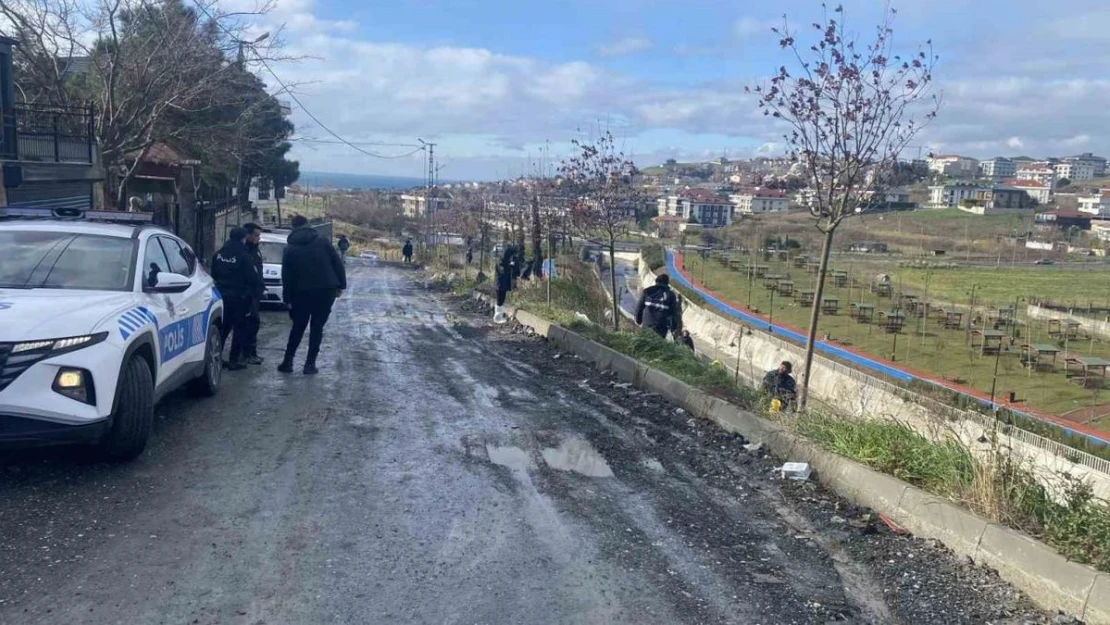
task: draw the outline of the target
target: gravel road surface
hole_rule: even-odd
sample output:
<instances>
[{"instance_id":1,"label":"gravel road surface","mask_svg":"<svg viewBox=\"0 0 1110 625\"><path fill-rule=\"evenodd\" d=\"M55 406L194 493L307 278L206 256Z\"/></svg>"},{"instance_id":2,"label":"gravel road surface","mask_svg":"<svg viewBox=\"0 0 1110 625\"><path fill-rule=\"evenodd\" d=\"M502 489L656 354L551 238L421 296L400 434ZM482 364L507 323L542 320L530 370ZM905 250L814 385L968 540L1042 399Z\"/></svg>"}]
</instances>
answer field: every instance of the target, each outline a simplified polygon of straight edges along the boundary
<instances>
[{"instance_id":1,"label":"gravel road surface","mask_svg":"<svg viewBox=\"0 0 1110 625\"><path fill-rule=\"evenodd\" d=\"M282 375L275 371L288 321L282 313L267 314L263 334L265 366L229 374L219 397L202 401L175 394L160 405L152 446L138 461L120 466L91 462L75 449L5 453L0 460L0 623L15 625L494 623L734 623L746 625L853 623L1069 623L1042 613L991 573L964 563L933 544L902 536L813 484L786 483L774 477L775 460L654 397L627 387L514 328L491 329L473 302L423 289L413 271L385 265L354 264L350 291L338 303L326 336L320 376Z\"/></svg>"}]
</instances>

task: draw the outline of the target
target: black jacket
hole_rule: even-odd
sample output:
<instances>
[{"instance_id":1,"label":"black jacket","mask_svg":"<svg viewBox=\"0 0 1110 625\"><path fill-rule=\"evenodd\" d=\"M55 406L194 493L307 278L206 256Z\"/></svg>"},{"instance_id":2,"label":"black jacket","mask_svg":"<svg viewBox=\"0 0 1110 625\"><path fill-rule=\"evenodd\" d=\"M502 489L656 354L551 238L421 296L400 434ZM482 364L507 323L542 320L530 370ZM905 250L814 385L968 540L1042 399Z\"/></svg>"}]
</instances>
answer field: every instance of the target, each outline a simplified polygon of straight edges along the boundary
<instances>
[{"instance_id":1,"label":"black jacket","mask_svg":"<svg viewBox=\"0 0 1110 625\"><path fill-rule=\"evenodd\" d=\"M347 284L344 264L342 258L334 246L314 229L306 227L294 231L288 236L287 245L283 253L282 270L283 298L288 302L291 295L312 291L337 291L347 289Z\"/></svg>"},{"instance_id":2,"label":"black jacket","mask_svg":"<svg viewBox=\"0 0 1110 625\"><path fill-rule=\"evenodd\" d=\"M763 380L763 390L773 397L782 400L792 400L796 394L796 383L793 377L788 373L780 373L777 369L767 372Z\"/></svg>"},{"instance_id":3,"label":"black jacket","mask_svg":"<svg viewBox=\"0 0 1110 625\"><path fill-rule=\"evenodd\" d=\"M264 261L259 244L252 245L248 243L246 245L248 252L251 256L256 270L259 276L262 276L264 272ZM260 285L256 293L256 296L261 297L265 292L265 285Z\"/></svg>"},{"instance_id":4,"label":"black jacket","mask_svg":"<svg viewBox=\"0 0 1110 625\"><path fill-rule=\"evenodd\" d=\"M406 242L402 249L402 254L407 257L412 256L413 252L413 246L410 242Z\"/></svg>"},{"instance_id":5,"label":"black jacket","mask_svg":"<svg viewBox=\"0 0 1110 625\"><path fill-rule=\"evenodd\" d=\"M255 296L262 291L264 287L260 271L256 268L255 261L247 247L242 241L229 240L214 256L211 265L212 269L211 274L222 296L234 298Z\"/></svg>"},{"instance_id":6,"label":"black jacket","mask_svg":"<svg viewBox=\"0 0 1110 625\"><path fill-rule=\"evenodd\" d=\"M345 236L341 236L338 240L337 247L341 252L345 252L349 249L350 245L349 241Z\"/></svg>"},{"instance_id":7,"label":"black jacket","mask_svg":"<svg viewBox=\"0 0 1110 625\"><path fill-rule=\"evenodd\" d=\"M668 331L677 335L682 328L681 309L677 296L668 286L654 285L644 290L637 305L636 314L636 322L643 327L652 329L662 336L666 336Z\"/></svg>"},{"instance_id":8,"label":"black jacket","mask_svg":"<svg viewBox=\"0 0 1110 625\"><path fill-rule=\"evenodd\" d=\"M512 290L513 280L519 275L517 269L517 258L512 248L508 248L503 254L501 259L496 268L497 274L497 288L501 291L507 292Z\"/></svg>"}]
</instances>

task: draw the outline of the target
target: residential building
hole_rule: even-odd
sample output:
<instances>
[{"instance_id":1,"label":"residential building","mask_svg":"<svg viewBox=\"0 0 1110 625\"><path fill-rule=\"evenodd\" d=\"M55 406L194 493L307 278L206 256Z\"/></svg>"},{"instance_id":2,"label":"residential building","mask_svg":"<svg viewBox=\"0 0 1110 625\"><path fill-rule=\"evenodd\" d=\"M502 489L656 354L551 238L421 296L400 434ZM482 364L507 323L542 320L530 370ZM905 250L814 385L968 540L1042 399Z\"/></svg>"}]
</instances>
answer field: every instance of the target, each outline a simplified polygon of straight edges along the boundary
<instances>
[{"instance_id":1,"label":"residential building","mask_svg":"<svg viewBox=\"0 0 1110 625\"><path fill-rule=\"evenodd\" d=\"M24 104L16 104L13 76L13 48L19 41L0 36L0 116L3 120L0 136L0 161L3 171L3 184L0 188L0 206L25 206L88 209L103 205L104 199L98 190L102 188L104 176L93 131L93 112L90 108Z\"/></svg>"},{"instance_id":2,"label":"residential building","mask_svg":"<svg viewBox=\"0 0 1110 625\"><path fill-rule=\"evenodd\" d=\"M1110 189L1105 189L1096 194L1085 196L1079 196L1078 201L1079 206L1078 211L1090 214L1096 217L1101 217L1105 218L1110 217Z\"/></svg>"},{"instance_id":3,"label":"residential building","mask_svg":"<svg viewBox=\"0 0 1110 625\"><path fill-rule=\"evenodd\" d=\"M1107 166L1107 159L1102 157L1096 156L1089 152L1074 156L1065 157L1061 160L1066 163L1081 164L1090 165L1093 170L1093 177L1101 177L1106 174Z\"/></svg>"},{"instance_id":4,"label":"residential building","mask_svg":"<svg viewBox=\"0 0 1110 625\"><path fill-rule=\"evenodd\" d=\"M1040 204L1048 204L1052 198L1051 189L1046 183L1035 180L1012 179L1005 181L1005 185L1025 191L1028 196Z\"/></svg>"},{"instance_id":5,"label":"residential building","mask_svg":"<svg viewBox=\"0 0 1110 625\"><path fill-rule=\"evenodd\" d=\"M1065 161L1057 163L1054 167L1058 179L1065 178L1073 182L1092 180L1095 176L1095 165L1085 162L1069 162Z\"/></svg>"},{"instance_id":6,"label":"residential building","mask_svg":"<svg viewBox=\"0 0 1110 625\"><path fill-rule=\"evenodd\" d=\"M949 177L958 178L973 178L978 176L979 172L979 163L976 159L954 155L942 155L938 156L931 156L928 160L929 171Z\"/></svg>"},{"instance_id":7,"label":"residential building","mask_svg":"<svg viewBox=\"0 0 1110 625\"><path fill-rule=\"evenodd\" d=\"M430 208L433 214L447 209L450 201L450 196L442 191L434 190L430 191L422 190L414 193L401 195L403 214L409 218L424 218L428 213Z\"/></svg>"},{"instance_id":8,"label":"residential building","mask_svg":"<svg viewBox=\"0 0 1110 625\"><path fill-rule=\"evenodd\" d=\"M727 199L711 195L698 193L683 197L681 201L682 210L681 215L686 221L699 224L708 227L726 226L732 224L733 206Z\"/></svg>"},{"instance_id":9,"label":"residential building","mask_svg":"<svg viewBox=\"0 0 1110 625\"><path fill-rule=\"evenodd\" d=\"M682 230L681 226L686 223L686 219L680 216L668 215L663 214L653 219L656 228L657 236L661 238L667 238L679 236Z\"/></svg>"},{"instance_id":10,"label":"residential building","mask_svg":"<svg viewBox=\"0 0 1110 625\"><path fill-rule=\"evenodd\" d=\"M988 185L965 182L952 182L942 185L930 186L930 207L939 208L943 207L958 208L977 214L985 214L1002 210L1026 208L1029 204L1029 197L1024 190L1004 185Z\"/></svg>"},{"instance_id":11,"label":"residential building","mask_svg":"<svg viewBox=\"0 0 1110 625\"><path fill-rule=\"evenodd\" d=\"M991 159L985 160L980 163L980 172L983 177L994 180L1000 180L1014 177L1016 173L1016 165L1011 159L1003 157L996 157Z\"/></svg>"},{"instance_id":12,"label":"residential building","mask_svg":"<svg viewBox=\"0 0 1110 625\"><path fill-rule=\"evenodd\" d=\"M1090 230L1092 227L1092 215L1084 212L1056 209L1058 210L1037 213L1035 216L1035 226L1042 228L1053 228L1063 230L1073 227L1073 226L1081 230Z\"/></svg>"},{"instance_id":13,"label":"residential building","mask_svg":"<svg viewBox=\"0 0 1110 625\"><path fill-rule=\"evenodd\" d=\"M1051 193L1054 189L1057 178L1057 174L1055 169L1046 165L1040 164L1031 164L1018 167L1014 178L1024 180L1032 180L1043 183L1047 185Z\"/></svg>"},{"instance_id":14,"label":"residential building","mask_svg":"<svg viewBox=\"0 0 1110 625\"><path fill-rule=\"evenodd\" d=\"M789 201L784 191L772 189L757 188L743 190L739 193L731 195L729 199L735 208L737 213L744 214L756 214L778 212L786 212L789 207Z\"/></svg>"},{"instance_id":15,"label":"residential building","mask_svg":"<svg viewBox=\"0 0 1110 625\"><path fill-rule=\"evenodd\" d=\"M1110 221L1092 221L1090 224L1090 233L1099 240L1105 242L1110 242Z\"/></svg>"}]
</instances>

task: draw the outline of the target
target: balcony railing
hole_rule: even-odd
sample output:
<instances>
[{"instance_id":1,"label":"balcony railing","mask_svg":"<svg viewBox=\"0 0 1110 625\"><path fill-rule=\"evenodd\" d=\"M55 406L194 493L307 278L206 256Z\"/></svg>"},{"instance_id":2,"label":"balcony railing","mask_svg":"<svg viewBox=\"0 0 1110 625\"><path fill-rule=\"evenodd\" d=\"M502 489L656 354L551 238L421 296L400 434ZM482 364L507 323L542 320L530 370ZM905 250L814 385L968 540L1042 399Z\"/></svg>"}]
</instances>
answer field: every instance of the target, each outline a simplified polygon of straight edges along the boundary
<instances>
[{"instance_id":1,"label":"balcony railing","mask_svg":"<svg viewBox=\"0 0 1110 625\"><path fill-rule=\"evenodd\" d=\"M92 163L94 159L94 119L92 108L37 105L24 105L2 113L2 132L0 136L0 159L39 162L66 163Z\"/></svg>"}]
</instances>

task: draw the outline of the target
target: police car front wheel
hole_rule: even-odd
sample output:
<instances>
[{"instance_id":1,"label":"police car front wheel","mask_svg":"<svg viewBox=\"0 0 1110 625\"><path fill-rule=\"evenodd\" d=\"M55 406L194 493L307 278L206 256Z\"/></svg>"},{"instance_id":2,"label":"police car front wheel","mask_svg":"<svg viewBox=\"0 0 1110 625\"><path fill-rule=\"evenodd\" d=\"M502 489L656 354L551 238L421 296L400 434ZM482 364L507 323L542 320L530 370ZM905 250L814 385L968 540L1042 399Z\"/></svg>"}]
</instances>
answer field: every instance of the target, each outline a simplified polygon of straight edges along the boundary
<instances>
[{"instance_id":1,"label":"police car front wheel","mask_svg":"<svg viewBox=\"0 0 1110 625\"><path fill-rule=\"evenodd\" d=\"M218 393L222 382L222 358L223 346L220 329L215 323L209 325L206 344L205 365L202 375L191 381L189 390L196 395L203 397L212 397Z\"/></svg>"},{"instance_id":2,"label":"police car front wheel","mask_svg":"<svg viewBox=\"0 0 1110 625\"><path fill-rule=\"evenodd\" d=\"M113 461L127 461L138 457L144 450L152 429L153 417L153 377L150 367L144 359L138 356L132 356L124 368L120 379L117 399L109 431L99 443L97 451L102 458Z\"/></svg>"}]
</instances>

